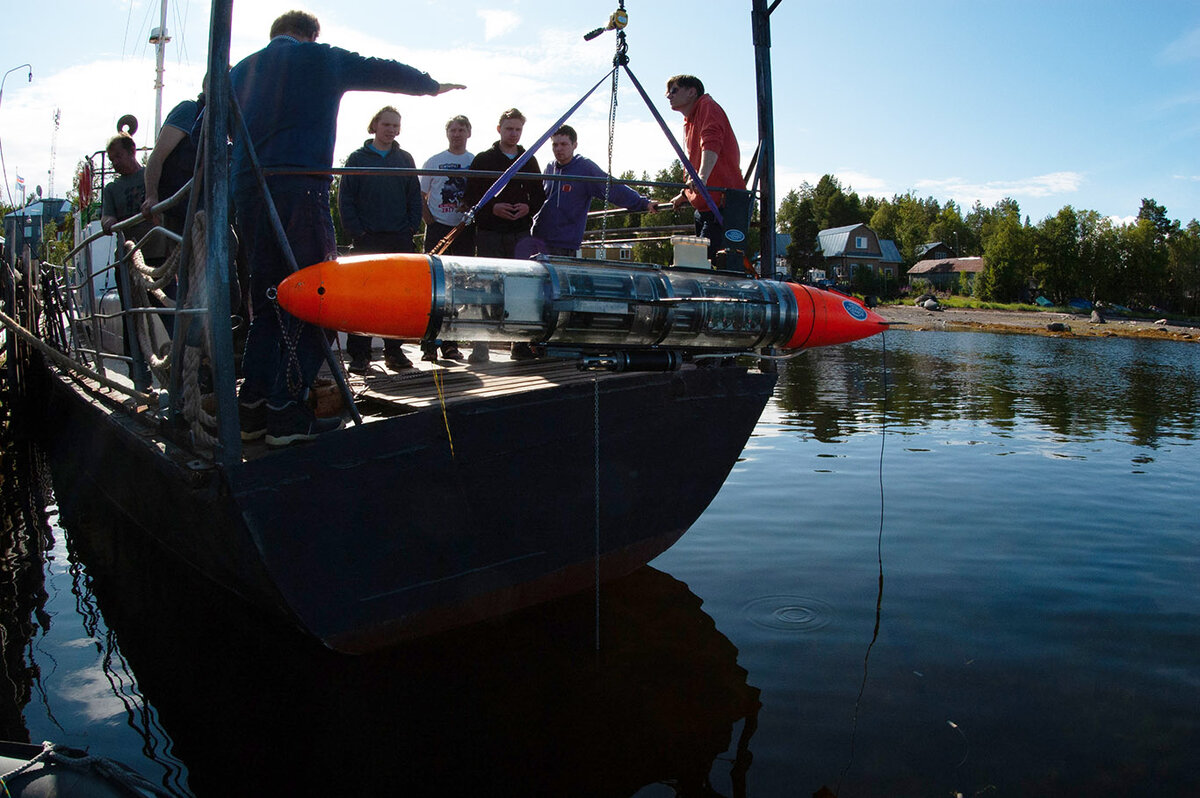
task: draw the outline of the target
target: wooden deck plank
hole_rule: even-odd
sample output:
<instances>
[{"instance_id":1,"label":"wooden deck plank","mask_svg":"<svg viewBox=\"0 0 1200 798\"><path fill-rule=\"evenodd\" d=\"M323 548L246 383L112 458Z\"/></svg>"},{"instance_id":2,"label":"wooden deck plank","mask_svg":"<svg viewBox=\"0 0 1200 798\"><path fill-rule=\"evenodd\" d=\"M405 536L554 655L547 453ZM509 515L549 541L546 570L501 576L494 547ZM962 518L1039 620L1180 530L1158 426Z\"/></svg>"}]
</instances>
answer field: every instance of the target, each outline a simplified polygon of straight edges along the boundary
<instances>
[{"instance_id":1,"label":"wooden deck plank","mask_svg":"<svg viewBox=\"0 0 1200 798\"><path fill-rule=\"evenodd\" d=\"M573 362L556 360L526 362L494 361L487 364L447 366L423 363L412 371L353 379L351 385L359 397L411 407L425 407L440 401L433 373L438 371L442 382L442 392L448 405L467 400L545 389L567 384L590 382L596 375L578 370Z\"/></svg>"}]
</instances>

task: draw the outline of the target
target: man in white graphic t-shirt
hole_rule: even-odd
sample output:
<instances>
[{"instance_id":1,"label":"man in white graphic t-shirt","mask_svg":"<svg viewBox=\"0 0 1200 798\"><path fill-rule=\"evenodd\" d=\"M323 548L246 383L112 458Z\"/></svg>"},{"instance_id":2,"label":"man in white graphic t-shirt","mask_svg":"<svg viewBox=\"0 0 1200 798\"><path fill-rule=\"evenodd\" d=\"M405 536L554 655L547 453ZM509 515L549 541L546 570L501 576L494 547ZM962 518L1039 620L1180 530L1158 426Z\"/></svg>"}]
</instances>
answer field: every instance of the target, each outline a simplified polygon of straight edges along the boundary
<instances>
[{"instance_id":1,"label":"man in white graphic t-shirt","mask_svg":"<svg viewBox=\"0 0 1200 798\"><path fill-rule=\"evenodd\" d=\"M419 178L423 200L423 216L426 226L424 250L430 253L450 230L462 221L466 208L462 207L467 178L448 175L424 175ZM475 156L465 148L471 133L471 124L467 116L459 115L449 119L445 128L449 148L429 158L423 165L423 169L455 170L468 168ZM474 226L462 229L445 253L456 255L475 255ZM445 359L460 359L461 355L454 342L443 342L442 351ZM436 360L436 346L431 342L422 342L423 360Z\"/></svg>"}]
</instances>

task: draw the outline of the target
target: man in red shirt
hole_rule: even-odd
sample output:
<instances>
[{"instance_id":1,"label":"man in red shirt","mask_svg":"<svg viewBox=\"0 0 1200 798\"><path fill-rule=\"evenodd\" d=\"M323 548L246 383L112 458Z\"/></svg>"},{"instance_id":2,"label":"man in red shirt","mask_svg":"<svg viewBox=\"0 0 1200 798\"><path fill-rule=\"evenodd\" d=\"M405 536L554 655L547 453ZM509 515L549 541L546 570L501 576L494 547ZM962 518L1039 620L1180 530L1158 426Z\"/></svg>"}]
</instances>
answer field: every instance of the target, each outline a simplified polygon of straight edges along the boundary
<instances>
[{"instance_id":1,"label":"man in red shirt","mask_svg":"<svg viewBox=\"0 0 1200 798\"><path fill-rule=\"evenodd\" d=\"M724 205L723 188L743 188L738 144L725 112L705 90L702 81L692 75L678 75L668 79L666 96L672 109L683 114L685 142L689 160L719 208ZM709 259L715 261L716 253L724 247L724 226L717 221L713 212L689 179L689 186L672 199L672 205L677 209L689 202L695 209L696 236L708 237L710 242L708 250Z\"/></svg>"}]
</instances>

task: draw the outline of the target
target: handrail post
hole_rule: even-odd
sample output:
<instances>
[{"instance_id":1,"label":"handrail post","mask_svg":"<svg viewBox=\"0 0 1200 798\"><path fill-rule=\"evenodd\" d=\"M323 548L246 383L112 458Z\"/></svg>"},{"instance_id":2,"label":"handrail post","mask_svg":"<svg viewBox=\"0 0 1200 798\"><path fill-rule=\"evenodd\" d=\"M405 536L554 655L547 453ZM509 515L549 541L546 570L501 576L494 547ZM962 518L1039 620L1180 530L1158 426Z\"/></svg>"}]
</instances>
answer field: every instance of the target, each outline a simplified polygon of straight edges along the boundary
<instances>
[{"instance_id":1,"label":"handrail post","mask_svg":"<svg viewBox=\"0 0 1200 798\"><path fill-rule=\"evenodd\" d=\"M212 353L213 385L216 398L219 448L216 454L218 462L230 476L241 468L242 454L233 359L234 355L230 322L229 290L231 251L229 237L229 169L227 148L230 98L229 63L232 11L232 0L214 0L211 13L208 70L209 80L204 149L204 205L207 215L207 282L210 347Z\"/></svg>"}]
</instances>

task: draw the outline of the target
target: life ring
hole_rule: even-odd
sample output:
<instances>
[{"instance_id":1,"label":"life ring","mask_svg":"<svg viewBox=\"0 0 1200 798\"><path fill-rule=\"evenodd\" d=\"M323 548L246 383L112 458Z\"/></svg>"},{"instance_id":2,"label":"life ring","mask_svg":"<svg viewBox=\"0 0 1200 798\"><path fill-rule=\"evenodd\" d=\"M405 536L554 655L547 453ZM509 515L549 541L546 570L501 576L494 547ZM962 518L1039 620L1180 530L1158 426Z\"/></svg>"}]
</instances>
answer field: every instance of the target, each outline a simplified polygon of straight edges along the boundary
<instances>
[{"instance_id":1,"label":"life ring","mask_svg":"<svg viewBox=\"0 0 1200 798\"><path fill-rule=\"evenodd\" d=\"M119 118L117 125L118 132L124 132L131 136L137 133L138 125L138 120L133 114L126 114Z\"/></svg>"},{"instance_id":2,"label":"life ring","mask_svg":"<svg viewBox=\"0 0 1200 798\"><path fill-rule=\"evenodd\" d=\"M93 171L90 161L85 160L80 167L76 177L76 187L80 202L80 207L86 207L90 205L92 201L93 187Z\"/></svg>"}]
</instances>

